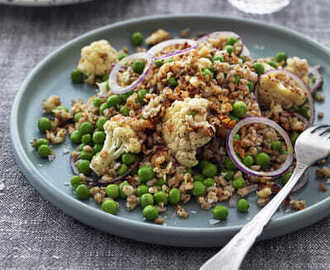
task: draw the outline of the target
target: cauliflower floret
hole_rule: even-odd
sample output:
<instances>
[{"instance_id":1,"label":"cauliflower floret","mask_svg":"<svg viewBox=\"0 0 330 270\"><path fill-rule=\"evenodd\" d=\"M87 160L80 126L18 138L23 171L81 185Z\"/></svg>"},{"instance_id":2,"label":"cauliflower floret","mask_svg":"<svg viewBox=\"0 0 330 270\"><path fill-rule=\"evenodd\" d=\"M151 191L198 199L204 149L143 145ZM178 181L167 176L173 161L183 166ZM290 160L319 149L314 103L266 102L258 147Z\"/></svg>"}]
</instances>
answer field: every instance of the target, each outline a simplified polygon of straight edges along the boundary
<instances>
[{"instance_id":1,"label":"cauliflower floret","mask_svg":"<svg viewBox=\"0 0 330 270\"><path fill-rule=\"evenodd\" d=\"M154 45L161 42L169 39L170 37L169 33L166 31L162 29L158 29L158 30L154 32L146 39L146 43L149 45Z\"/></svg>"},{"instance_id":2,"label":"cauliflower floret","mask_svg":"<svg viewBox=\"0 0 330 270\"><path fill-rule=\"evenodd\" d=\"M113 161L120 157L124 152L139 153L141 150L141 143L135 131L130 127L129 122L130 118L117 115L113 117L104 124L104 128L106 135L106 139L104 143L103 149L96 155L93 158L90 166L93 171L98 174L98 175L102 173L103 169L110 165Z\"/></svg>"},{"instance_id":3,"label":"cauliflower floret","mask_svg":"<svg viewBox=\"0 0 330 270\"><path fill-rule=\"evenodd\" d=\"M307 95L306 91L296 84L296 82L289 77L285 72L277 73L270 72L263 75L260 80L258 87L258 97L260 102L265 105L270 105L273 101L279 104L285 109L289 108L295 105L300 106L306 101Z\"/></svg>"},{"instance_id":4,"label":"cauliflower floret","mask_svg":"<svg viewBox=\"0 0 330 270\"><path fill-rule=\"evenodd\" d=\"M209 102L207 99L199 98L187 98L182 101L176 101L167 109L162 126L162 133L169 149L175 153L175 157L180 164L189 167L195 166L198 162L196 158L196 150L209 142L214 135L214 127L207 122Z\"/></svg>"},{"instance_id":5,"label":"cauliflower floret","mask_svg":"<svg viewBox=\"0 0 330 270\"><path fill-rule=\"evenodd\" d=\"M110 45L108 41L104 40L100 40L98 41L92 42L89 46L85 46L81 51L81 58L78 64L77 69L88 76L87 82L94 83L95 76L101 76L106 74L110 72L113 63L117 63L117 51Z\"/></svg>"},{"instance_id":6,"label":"cauliflower floret","mask_svg":"<svg viewBox=\"0 0 330 270\"><path fill-rule=\"evenodd\" d=\"M309 72L308 63L306 59L302 59L298 57L292 57L287 59L287 66L285 69L294 73L300 77L304 82L307 85L309 85L309 78L308 76Z\"/></svg>"},{"instance_id":7,"label":"cauliflower floret","mask_svg":"<svg viewBox=\"0 0 330 270\"><path fill-rule=\"evenodd\" d=\"M46 130L46 139L52 143L53 144L60 144L64 142L67 133L66 129L62 128L58 128L54 131Z\"/></svg>"},{"instance_id":8,"label":"cauliflower floret","mask_svg":"<svg viewBox=\"0 0 330 270\"><path fill-rule=\"evenodd\" d=\"M59 97L54 95L51 95L47 100L43 100L42 103L42 107L44 111L48 113L52 112L57 106L61 105L61 101Z\"/></svg>"}]
</instances>

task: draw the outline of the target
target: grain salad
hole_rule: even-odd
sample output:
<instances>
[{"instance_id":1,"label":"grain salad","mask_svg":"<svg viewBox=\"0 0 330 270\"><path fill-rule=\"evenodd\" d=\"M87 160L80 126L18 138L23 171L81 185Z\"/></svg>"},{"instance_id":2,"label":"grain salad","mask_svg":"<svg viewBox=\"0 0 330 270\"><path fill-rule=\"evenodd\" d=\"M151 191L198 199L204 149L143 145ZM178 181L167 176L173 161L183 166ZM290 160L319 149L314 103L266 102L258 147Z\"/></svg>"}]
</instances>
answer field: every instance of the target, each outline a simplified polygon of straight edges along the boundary
<instances>
[{"instance_id":1,"label":"grain salad","mask_svg":"<svg viewBox=\"0 0 330 270\"><path fill-rule=\"evenodd\" d=\"M71 74L72 83L77 84L87 83L98 89L86 102L80 99L72 101L70 108L63 105L59 96L53 95L41 102L45 115L38 120L38 127L44 138L35 139L32 145L41 158L55 159L51 145L63 143L68 134L74 148L69 160L73 173L71 183L75 196L82 201L93 198L103 211L115 215L119 210L119 200L124 200L129 211L139 208L144 218L157 224L164 223L166 210L172 206L179 218L188 218L189 214L184 205L193 200L203 209L209 210L214 219L225 220L228 215L227 203L241 213L248 212L249 206L248 195L254 192L257 196L257 204L264 207L289 179L295 163L293 149L296 138L314 121L314 97L319 96L322 83L318 65L311 67L307 60L281 52L266 58L252 59L246 46L238 35L232 32L216 32L204 35L198 39L188 39L189 31L185 31L185 38L172 38L166 30L159 29L145 39L140 32L132 33L131 42L136 48L136 53L129 54L127 47L116 49L106 40L95 41L83 48L77 67ZM304 200L290 200L291 209L302 210L307 206Z\"/></svg>"}]
</instances>

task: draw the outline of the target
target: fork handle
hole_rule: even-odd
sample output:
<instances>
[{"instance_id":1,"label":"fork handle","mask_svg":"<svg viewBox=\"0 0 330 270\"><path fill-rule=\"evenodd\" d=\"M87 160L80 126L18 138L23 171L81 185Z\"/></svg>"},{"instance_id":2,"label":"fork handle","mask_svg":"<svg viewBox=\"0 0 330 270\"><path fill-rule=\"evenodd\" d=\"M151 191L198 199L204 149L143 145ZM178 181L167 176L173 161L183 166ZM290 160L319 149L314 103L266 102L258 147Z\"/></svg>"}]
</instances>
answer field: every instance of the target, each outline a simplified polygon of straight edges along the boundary
<instances>
[{"instance_id":1,"label":"fork handle","mask_svg":"<svg viewBox=\"0 0 330 270\"><path fill-rule=\"evenodd\" d=\"M199 270L238 270L245 256L257 238L262 232L264 227L269 221L284 200L289 194L300 178L308 166L304 164L298 163L290 179L287 183L273 199L262 209L259 212L250 222L243 226L241 230L231 239L229 243L225 246L216 254L205 263Z\"/></svg>"}]
</instances>

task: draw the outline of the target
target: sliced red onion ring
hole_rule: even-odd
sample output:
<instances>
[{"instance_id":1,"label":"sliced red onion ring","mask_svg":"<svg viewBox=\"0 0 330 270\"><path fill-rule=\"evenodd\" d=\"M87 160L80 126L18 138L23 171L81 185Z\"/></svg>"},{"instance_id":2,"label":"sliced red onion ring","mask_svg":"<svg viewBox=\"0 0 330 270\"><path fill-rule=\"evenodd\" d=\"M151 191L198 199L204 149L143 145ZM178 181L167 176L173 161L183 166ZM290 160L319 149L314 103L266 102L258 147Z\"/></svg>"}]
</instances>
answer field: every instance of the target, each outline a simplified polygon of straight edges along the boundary
<instances>
[{"instance_id":1,"label":"sliced red onion ring","mask_svg":"<svg viewBox=\"0 0 330 270\"><path fill-rule=\"evenodd\" d=\"M154 59L153 55L148 52L142 52L140 53L136 53L128 56L123 59L119 62L113 67L109 77L109 86L112 93L117 94L122 94L127 92L139 85L145 78L149 72L154 61ZM140 58L146 59L147 63L143 72L140 76L139 78L129 85L124 87L120 86L117 81L117 75L120 70L125 63L126 63L130 60L138 59L142 59Z\"/></svg>"},{"instance_id":2,"label":"sliced red onion ring","mask_svg":"<svg viewBox=\"0 0 330 270\"><path fill-rule=\"evenodd\" d=\"M155 60L161 60L172 57L172 56L184 54L192 50L196 49L199 45L195 40L187 39L173 39L165 41L164 41L154 46L148 51L151 55L155 56L157 53L162 52L163 49L170 46L182 44L187 44L191 47L181 50L174 51L165 55L161 56L155 58Z\"/></svg>"},{"instance_id":3,"label":"sliced red onion ring","mask_svg":"<svg viewBox=\"0 0 330 270\"><path fill-rule=\"evenodd\" d=\"M229 155L232 160L235 164L242 172L252 176L263 177L272 177L276 178L280 176L288 170L291 165L293 161L293 147L290 139L288 135L283 128L273 121L267 118L261 117L250 117L242 120L238 122L231 131L227 137L226 148ZM255 123L260 123L265 124L273 128L282 136L285 141L287 148L288 153L287 158L283 165L278 170L268 172L252 170L240 161L234 149L233 142L233 136L244 126L249 124L253 124Z\"/></svg>"},{"instance_id":4,"label":"sliced red onion ring","mask_svg":"<svg viewBox=\"0 0 330 270\"><path fill-rule=\"evenodd\" d=\"M239 39L240 39L240 36L237 34L233 32L227 31L219 31L217 32L213 32L209 34L205 35L196 41L198 41L199 42L208 40L210 38L218 38L222 36L227 37L235 37Z\"/></svg>"},{"instance_id":5,"label":"sliced red onion ring","mask_svg":"<svg viewBox=\"0 0 330 270\"><path fill-rule=\"evenodd\" d=\"M314 66L310 68L310 74L314 76L316 79L316 80L312 87L311 86L311 91L312 93L318 89L319 87L320 89L321 84L323 80L323 79L319 71L320 67L319 65L315 66Z\"/></svg>"},{"instance_id":6,"label":"sliced red onion ring","mask_svg":"<svg viewBox=\"0 0 330 270\"><path fill-rule=\"evenodd\" d=\"M296 192L302 189L307 183L309 179L311 170L309 169L307 169L303 175L301 177L297 183L294 187L291 192L292 193Z\"/></svg>"}]
</instances>

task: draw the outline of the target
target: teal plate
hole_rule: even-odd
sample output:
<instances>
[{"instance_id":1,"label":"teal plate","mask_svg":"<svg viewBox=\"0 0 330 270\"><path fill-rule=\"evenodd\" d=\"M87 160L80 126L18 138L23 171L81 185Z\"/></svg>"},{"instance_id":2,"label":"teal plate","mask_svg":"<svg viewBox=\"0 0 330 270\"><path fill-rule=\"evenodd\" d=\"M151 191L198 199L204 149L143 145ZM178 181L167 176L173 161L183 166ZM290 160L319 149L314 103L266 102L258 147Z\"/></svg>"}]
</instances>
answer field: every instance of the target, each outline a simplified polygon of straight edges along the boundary
<instances>
[{"instance_id":1,"label":"teal plate","mask_svg":"<svg viewBox=\"0 0 330 270\"><path fill-rule=\"evenodd\" d=\"M140 31L146 36L155 29L162 28L169 30L173 36L178 36L181 29L190 28L194 34L225 30L237 32L250 50L253 57L261 57L273 55L278 51L286 51L289 55L307 58L312 65L321 65L325 80L324 87L324 94L330 99L330 93L325 91L330 83L330 55L327 49L315 42L303 36L282 27L267 25L263 22L227 17L193 15L165 16L142 18L118 23L95 30L69 42L47 57L29 74L16 96L11 115L11 137L17 163L26 177L44 198L48 200L67 214L88 225L113 234L141 241L174 246L206 247L223 245L245 224L258 212L255 195L248 196L251 206L248 214L240 214L234 209L230 209L227 221L212 225L208 224L211 217L210 211L201 210L193 201L185 207L191 213L188 219L178 219L172 210L166 213L165 225L157 225L144 221L139 208L131 212L126 211L123 204L117 216L113 216L101 211L99 206L92 201L82 202L75 198L68 180L72 176L69 164L69 154L64 154L73 148L68 138L63 145L55 147L56 160L50 163L39 159L30 144L33 139L40 136L37 127L37 120L42 116L41 109L41 101L52 94L58 95L66 106L70 105L72 99L83 98L85 101L94 94L94 89L86 85L73 85L70 80L70 72L76 65L80 55L80 48L95 40L108 39L114 47L119 48L130 43L131 32ZM308 185L301 191L291 197L296 198L304 198L308 204L308 208L299 212L292 212L287 209L278 211L259 239L269 238L289 233L314 223L328 215L330 211L330 191L320 192L312 172ZM322 121L330 124L330 109L324 102L316 105L316 112L324 112L325 116Z\"/></svg>"}]
</instances>

